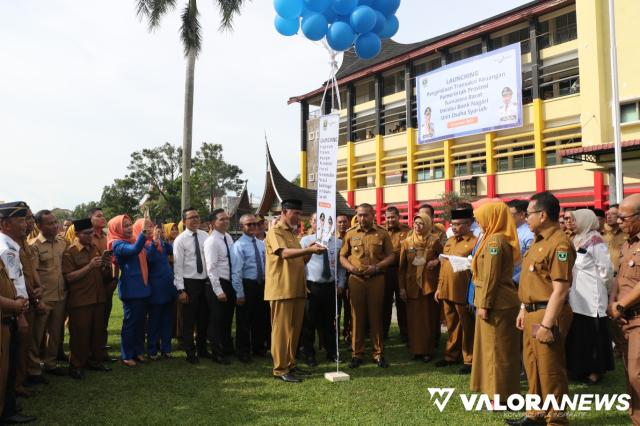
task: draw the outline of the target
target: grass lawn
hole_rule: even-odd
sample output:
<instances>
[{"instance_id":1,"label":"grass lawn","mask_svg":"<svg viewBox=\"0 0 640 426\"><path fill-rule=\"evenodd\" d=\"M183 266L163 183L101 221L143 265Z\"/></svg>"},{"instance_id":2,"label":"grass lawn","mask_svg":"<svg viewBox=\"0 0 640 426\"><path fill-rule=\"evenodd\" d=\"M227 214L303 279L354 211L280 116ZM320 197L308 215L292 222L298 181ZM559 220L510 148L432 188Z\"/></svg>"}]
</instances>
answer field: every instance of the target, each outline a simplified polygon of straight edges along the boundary
<instances>
[{"instance_id":1,"label":"grass lawn","mask_svg":"<svg viewBox=\"0 0 640 426\"><path fill-rule=\"evenodd\" d=\"M323 372L335 370L335 364L324 363L313 370L317 373L300 384L288 384L272 379L270 362L261 359L247 366L236 361L230 366L221 366L204 359L196 367L186 363L184 352L177 352L174 360L164 360L130 369L115 363L111 373L87 372L84 380L78 381L65 377L50 377L51 384L36 388L36 397L18 400L25 414L38 415L39 424L53 425L86 424L94 425L155 424L293 424L398 424L501 425L505 416L516 415L481 412L465 413L457 394L452 397L443 414L429 400L428 387L455 387L458 392L467 392L469 376L457 375L458 366L438 370L431 364L412 361L407 350L397 337L396 329L387 343L386 355L392 367L383 370L368 362L355 371L345 365L341 368L351 375L351 381L332 384L324 379ZM591 387L572 383L571 393L621 393L626 391L623 368L619 362L616 371L608 374L600 385ZM626 413L614 412L590 412L572 417L573 424L608 425L630 424ZM110 324L110 344L115 348L113 355L118 355L120 326L122 317L121 303L116 298ZM342 346L342 358L350 358L350 353ZM324 360L324 354L319 354L318 360Z\"/></svg>"}]
</instances>

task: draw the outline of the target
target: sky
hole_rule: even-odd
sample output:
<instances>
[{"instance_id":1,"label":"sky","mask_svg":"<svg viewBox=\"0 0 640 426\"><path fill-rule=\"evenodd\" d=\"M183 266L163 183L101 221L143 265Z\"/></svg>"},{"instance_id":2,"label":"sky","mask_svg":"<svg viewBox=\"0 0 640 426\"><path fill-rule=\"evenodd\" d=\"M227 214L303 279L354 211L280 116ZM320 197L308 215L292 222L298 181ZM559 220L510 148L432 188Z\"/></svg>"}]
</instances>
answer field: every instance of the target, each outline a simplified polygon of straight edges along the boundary
<instances>
[{"instance_id":1,"label":"sky","mask_svg":"<svg viewBox=\"0 0 640 426\"><path fill-rule=\"evenodd\" d=\"M99 200L103 187L124 176L132 152L161 145L165 142L180 145L182 141L185 63L179 35L179 10L167 13L158 30L151 32L136 16L133 0L46 0L5 0L0 2L0 173L0 201L25 200L35 210L57 207L72 209L80 203ZM281 37L273 27L274 10L271 0L249 1L235 21L233 32L219 32L219 15L213 1L198 2L203 33L202 51L196 64L193 142L194 154L202 142L223 144L225 160L241 167L254 201L259 201L265 182L265 133L279 169L290 179L299 174L299 104L286 105L289 98L318 88L329 74L328 56L324 48L299 36ZM479 2L475 0L402 0L398 15L401 28L393 40L404 43L416 42L451 31L521 5L528 1ZM187 0L177 0L180 9Z\"/></svg>"}]
</instances>

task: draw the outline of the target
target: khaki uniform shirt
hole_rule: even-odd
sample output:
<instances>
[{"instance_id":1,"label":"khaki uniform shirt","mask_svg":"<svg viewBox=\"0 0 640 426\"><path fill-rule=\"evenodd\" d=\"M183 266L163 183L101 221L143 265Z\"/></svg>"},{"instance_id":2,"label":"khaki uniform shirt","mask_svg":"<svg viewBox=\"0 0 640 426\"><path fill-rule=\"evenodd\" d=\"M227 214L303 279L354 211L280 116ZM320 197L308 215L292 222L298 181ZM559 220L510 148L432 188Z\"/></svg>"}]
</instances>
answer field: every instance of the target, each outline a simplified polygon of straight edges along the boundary
<instances>
[{"instance_id":1,"label":"khaki uniform shirt","mask_svg":"<svg viewBox=\"0 0 640 426\"><path fill-rule=\"evenodd\" d=\"M267 233L265 240L266 249L265 270L265 293L264 300L268 301L301 298L306 298L306 288L305 265L303 256L289 259L285 259L280 256L279 250L290 249L301 249L300 242L292 229L280 220L277 225L273 226Z\"/></svg>"},{"instance_id":2,"label":"khaki uniform shirt","mask_svg":"<svg viewBox=\"0 0 640 426\"><path fill-rule=\"evenodd\" d=\"M494 234L489 236L482 252L476 253L478 273L474 280L475 290L474 305L480 308L501 310L518 307L520 303L515 285L513 281L513 270L514 266L513 251L511 246L502 234Z\"/></svg>"},{"instance_id":3,"label":"khaki uniform shirt","mask_svg":"<svg viewBox=\"0 0 640 426\"><path fill-rule=\"evenodd\" d=\"M426 263L437 258L442 252L442 246L439 239L435 235L431 234L424 250L425 263L420 281L417 276L417 268L413 263L418 254L419 254L411 239L405 239L402 244L400 259L399 274L399 288L406 291L407 298L411 299L415 299L422 295L427 295L436 291L438 284L439 265L435 268L431 270L428 269Z\"/></svg>"},{"instance_id":4,"label":"khaki uniform shirt","mask_svg":"<svg viewBox=\"0 0 640 426\"><path fill-rule=\"evenodd\" d=\"M98 250L101 255L107 248L107 235L104 231L100 231L100 235L93 234L92 240L93 244Z\"/></svg>"},{"instance_id":5,"label":"khaki uniform shirt","mask_svg":"<svg viewBox=\"0 0 640 426\"><path fill-rule=\"evenodd\" d=\"M18 243L21 248L19 256L23 268L23 272L27 289L29 294L30 299L32 296L32 291L37 287L36 274L36 258L32 249L29 245L26 239Z\"/></svg>"},{"instance_id":6,"label":"khaki uniform shirt","mask_svg":"<svg viewBox=\"0 0 640 426\"><path fill-rule=\"evenodd\" d=\"M71 308L91 305L105 302L103 286L103 275L100 268L96 268L91 270L88 274L76 281L68 283L67 307ZM93 257L100 256L101 252L94 246L84 247L77 241L68 247L63 256L62 269L63 274L67 274L79 270L88 264Z\"/></svg>"},{"instance_id":7,"label":"khaki uniform shirt","mask_svg":"<svg viewBox=\"0 0 640 426\"><path fill-rule=\"evenodd\" d=\"M0 260L0 296L13 300L16 299L17 294L12 280L10 279L9 274L2 260ZM4 318L12 317L14 315L10 312L2 311L1 314Z\"/></svg>"},{"instance_id":8,"label":"khaki uniform shirt","mask_svg":"<svg viewBox=\"0 0 640 426\"><path fill-rule=\"evenodd\" d=\"M633 290L640 282L640 232L627 240L622 247L619 262L619 269L617 277L618 296L616 300L620 300ZM629 306L625 308L628 308L638 307L638 303L634 306Z\"/></svg>"},{"instance_id":9,"label":"khaki uniform shirt","mask_svg":"<svg viewBox=\"0 0 640 426\"><path fill-rule=\"evenodd\" d=\"M450 262L442 259L439 277L438 288L440 299L447 300L459 304L467 304L467 298L468 286L471 279L471 271L454 272ZM452 237L447 240L443 250L443 254L464 257L468 257L471 253L477 242L477 238L471 231L465 235L460 237Z\"/></svg>"},{"instance_id":10,"label":"khaki uniform shirt","mask_svg":"<svg viewBox=\"0 0 640 426\"><path fill-rule=\"evenodd\" d=\"M402 241L406 238L410 231L410 228L406 225L400 224L398 228L391 230L393 229L386 228L386 229L390 236L393 248L393 252L395 256L394 263L390 266L398 266L400 254L401 245Z\"/></svg>"},{"instance_id":11,"label":"khaki uniform shirt","mask_svg":"<svg viewBox=\"0 0 640 426\"><path fill-rule=\"evenodd\" d=\"M368 266L375 265L393 253L393 246L389 234L384 228L374 225L366 232L359 224L347 230L340 255L345 257L354 267L364 271Z\"/></svg>"},{"instance_id":12,"label":"khaki uniform shirt","mask_svg":"<svg viewBox=\"0 0 640 426\"><path fill-rule=\"evenodd\" d=\"M576 252L570 240L558 226L553 226L536 235L534 241L525 255L522 262L522 269L518 293L521 302L526 304L540 302L548 302L553 290L552 281L565 281L572 285L572 271L576 258Z\"/></svg>"},{"instance_id":13,"label":"khaki uniform shirt","mask_svg":"<svg viewBox=\"0 0 640 426\"><path fill-rule=\"evenodd\" d=\"M44 303L61 301L65 299L65 283L62 271L62 261L63 255L67 247L67 243L64 237L56 236L53 241L49 241L40 233L36 238L30 241L31 248L34 254L36 270L40 278L41 284L44 288L42 299Z\"/></svg>"},{"instance_id":14,"label":"khaki uniform shirt","mask_svg":"<svg viewBox=\"0 0 640 426\"><path fill-rule=\"evenodd\" d=\"M620 264L620 257L621 249L627 238L625 234L619 228L615 231L614 231L607 227L603 235L603 239L607 244L611 260L613 265L614 275L616 274L619 268Z\"/></svg>"}]
</instances>

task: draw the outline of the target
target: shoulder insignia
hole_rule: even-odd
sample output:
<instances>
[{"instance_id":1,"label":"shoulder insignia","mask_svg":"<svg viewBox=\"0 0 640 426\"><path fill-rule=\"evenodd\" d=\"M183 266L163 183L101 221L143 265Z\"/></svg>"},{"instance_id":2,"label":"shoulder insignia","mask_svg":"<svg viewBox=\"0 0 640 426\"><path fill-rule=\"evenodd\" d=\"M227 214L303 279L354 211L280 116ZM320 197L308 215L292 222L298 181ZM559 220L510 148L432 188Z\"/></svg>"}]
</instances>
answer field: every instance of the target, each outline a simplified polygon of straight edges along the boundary
<instances>
[{"instance_id":1,"label":"shoulder insignia","mask_svg":"<svg viewBox=\"0 0 640 426\"><path fill-rule=\"evenodd\" d=\"M559 249L557 252L557 259L562 262L566 262L568 259L568 252L564 250Z\"/></svg>"},{"instance_id":2,"label":"shoulder insignia","mask_svg":"<svg viewBox=\"0 0 640 426\"><path fill-rule=\"evenodd\" d=\"M490 255L494 256L499 254L500 250L498 246L491 246L490 245L489 250Z\"/></svg>"}]
</instances>

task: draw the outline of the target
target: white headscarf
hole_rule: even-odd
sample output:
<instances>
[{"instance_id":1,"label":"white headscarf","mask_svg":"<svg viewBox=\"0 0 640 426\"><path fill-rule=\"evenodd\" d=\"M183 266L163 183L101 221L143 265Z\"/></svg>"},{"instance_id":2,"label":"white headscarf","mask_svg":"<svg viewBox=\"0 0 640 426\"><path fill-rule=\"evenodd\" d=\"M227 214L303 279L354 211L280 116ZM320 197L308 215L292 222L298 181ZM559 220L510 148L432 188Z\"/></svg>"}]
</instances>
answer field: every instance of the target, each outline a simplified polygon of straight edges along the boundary
<instances>
[{"instance_id":1,"label":"white headscarf","mask_svg":"<svg viewBox=\"0 0 640 426\"><path fill-rule=\"evenodd\" d=\"M598 230L600 225L597 217L593 211L589 209L580 209L572 212L575 224L575 235L573 239L574 246L577 249L585 245L595 236L600 237Z\"/></svg>"}]
</instances>

